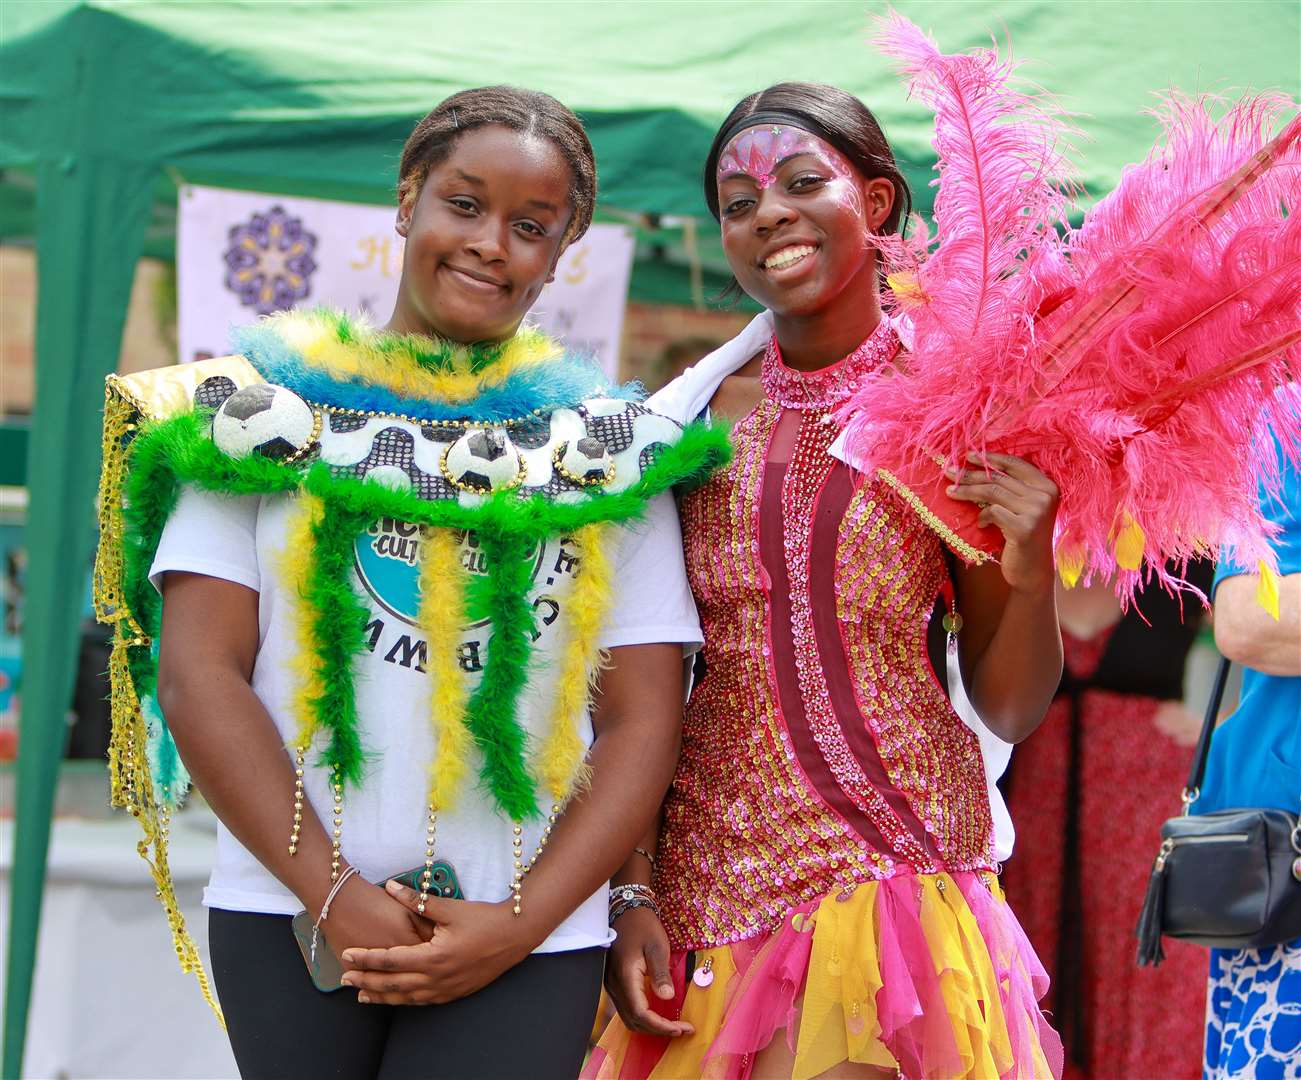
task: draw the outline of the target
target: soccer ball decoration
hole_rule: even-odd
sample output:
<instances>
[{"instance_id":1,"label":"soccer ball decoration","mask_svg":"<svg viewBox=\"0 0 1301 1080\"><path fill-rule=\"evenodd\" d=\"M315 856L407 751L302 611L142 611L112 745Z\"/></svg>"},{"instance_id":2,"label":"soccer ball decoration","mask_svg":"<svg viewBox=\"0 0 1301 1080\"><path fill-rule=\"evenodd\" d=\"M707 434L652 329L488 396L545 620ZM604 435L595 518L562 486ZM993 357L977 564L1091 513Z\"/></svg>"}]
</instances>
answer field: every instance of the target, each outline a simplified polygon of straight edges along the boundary
<instances>
[{"instance_id":1,"label":"soccer ball decoration","mask_svg":"<svg viewBox=\"0 0 1301 1080\"><path fill-rule=\"evenodd\" d=\"M522 457L503 429L497 428L469 429L449 447L443 456L441 466L445 478L460 490L481 494L518 487L525 479L525 467Z\"/></svg>"},{"instance_id":2,"label":"soccer ball decoration","mask_svg":"<svg viewBox=\"0 0 1301 1080\"><path fill-rule=\"evenodd\" d=\"M583 437L575 440L566 441L557 446L553 456L553 464L562 477L576 484L591 486L607 483L614 475L614 463L605 444L591 437Z\"/></svg>"},{"instance_id":3,"label":"soccer ball decoration","mask_svg":"<svg viewBox=\"0 0 1301 1080\"><path fill-rule=\"evenodd\" d=\"M242 458L255 453L272 459L281 460L301 455L318 435L317 416L301 397L282 386L258 382L238 390L225 400L213 417L212 438L217 448L231 457Z\"/></svg>"}]
</instances>

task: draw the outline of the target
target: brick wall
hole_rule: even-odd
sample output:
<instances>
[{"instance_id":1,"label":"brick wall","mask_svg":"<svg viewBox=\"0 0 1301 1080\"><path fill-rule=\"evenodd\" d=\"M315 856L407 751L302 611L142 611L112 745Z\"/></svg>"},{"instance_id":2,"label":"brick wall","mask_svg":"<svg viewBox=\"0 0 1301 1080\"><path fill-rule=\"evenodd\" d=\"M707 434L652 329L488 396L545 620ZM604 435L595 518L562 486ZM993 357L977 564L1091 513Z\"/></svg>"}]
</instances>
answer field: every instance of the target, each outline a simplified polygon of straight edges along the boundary
<instances>
[{"instance_id":1,"label":"brick wall","mask_svg":"<svg viewBox=\"0 0 1301 1080\"><path fill-rule=\"evenodd\" d=\"M34 394L34 366L33 361L37 284L34 252L26 248L0 245L0 415L24 415L30 413ZM124 372L150 369L174 362L175 348L171 326L161 329L157 315L159 291L166 288L170 265L157 260L143 259L138 262L133 283L118 370Z\"/></svg>"},{"instance_id":2,"label":"brick wall","mask_svg":"<svg viewBox=\"0 0 1301 1080\"><path fill-rule=\"evenodd\" d=\"M751 313L739 311L698 310L692 307L635 303L629 303L626 313L620 361L620 376L624 379L640 379L650 391L658 389L683 369L739 332L754 317Z\"/></svg>"}]
</instances>

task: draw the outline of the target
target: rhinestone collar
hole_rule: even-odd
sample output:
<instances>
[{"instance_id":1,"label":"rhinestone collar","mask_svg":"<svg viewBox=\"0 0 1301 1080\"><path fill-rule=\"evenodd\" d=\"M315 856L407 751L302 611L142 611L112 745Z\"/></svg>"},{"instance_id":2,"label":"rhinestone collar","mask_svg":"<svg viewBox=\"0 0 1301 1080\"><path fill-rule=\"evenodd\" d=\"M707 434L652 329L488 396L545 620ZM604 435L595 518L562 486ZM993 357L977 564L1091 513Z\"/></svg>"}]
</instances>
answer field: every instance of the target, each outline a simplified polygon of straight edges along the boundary
<instances>
[{"instance_id":1,"label":"rhinestone collar","mask_svg":"<svg viewBox=\"0 0 1301 1080\"><path fill-rule=\"evenodd\" d=\"M838 406L859 387L862 377L893 357L899 348L899 337L888 320L882 319L875 330L849 355L832 365L810 372L790 368L784 364L776 336L769 341L762 358L762 384L766 397L783 408L801 410L827 410Z\"/></svg>"}]
</instances>

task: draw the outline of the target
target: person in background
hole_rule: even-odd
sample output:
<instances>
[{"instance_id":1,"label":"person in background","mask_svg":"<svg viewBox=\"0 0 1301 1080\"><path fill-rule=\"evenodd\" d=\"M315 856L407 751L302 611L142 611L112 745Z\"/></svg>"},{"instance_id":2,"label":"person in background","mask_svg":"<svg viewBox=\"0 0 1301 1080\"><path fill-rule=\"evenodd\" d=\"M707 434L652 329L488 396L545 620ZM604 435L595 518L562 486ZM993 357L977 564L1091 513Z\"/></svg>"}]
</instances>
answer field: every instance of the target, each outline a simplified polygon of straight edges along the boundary
<instances>
[{"instance_id":1,"label":"person in background","mask_svg":"<svg viewBox=\"0 0 1301 1080\"><path fill-rule=\"evenodd\" d=\"M1301 473L1298 469L1301 448L1293 447L1290 456L1275 439L1283 482L1276 493L1261 491L1261 512L1281 530L1272 542L1278 558L1277 613L1267 610L1269 583L1226 558L1217 569L1214 587L1214 633L1220 652L1245 668L1239 707L1214 733L1201 796L1193 806L1194 814L1247 806L1277 807L1295 814L1301 811ZM1211 950L1206 1026L1204 1075L1207 1080L1301 1078L1301 943L1300 939L1266 948L1245 950ZM1301 387L1294 383L1281 391L1301 410Z\"/></svg>"},{"instance_id":2,"label":"person in background","mask_svg":"<svg viewBox=\"0 0 1301 1080\"><path fill-rule=\"evenodd\" d=\"M1007 895L1053 982L1045 1003L1063 1035L1068 1077L1189 1076L1198 1069L1203 1015L1203 951L1185 942L1167 942L1167 961L1157 969L1134 965L1132 938L1161 824L1179 811L1178 797L1201 720L1182 704L1185 664L1203 617L1200 603L1190 595L1150 588L1123 614L1110 581L1057 589L1066 670L1045 723L1016 749L1005 783L1018 838L1003 878ZM1185 580L1200 590L1209 589L1213 566L1203 561L1190 567Z\"/></svg>"}]
</instances>

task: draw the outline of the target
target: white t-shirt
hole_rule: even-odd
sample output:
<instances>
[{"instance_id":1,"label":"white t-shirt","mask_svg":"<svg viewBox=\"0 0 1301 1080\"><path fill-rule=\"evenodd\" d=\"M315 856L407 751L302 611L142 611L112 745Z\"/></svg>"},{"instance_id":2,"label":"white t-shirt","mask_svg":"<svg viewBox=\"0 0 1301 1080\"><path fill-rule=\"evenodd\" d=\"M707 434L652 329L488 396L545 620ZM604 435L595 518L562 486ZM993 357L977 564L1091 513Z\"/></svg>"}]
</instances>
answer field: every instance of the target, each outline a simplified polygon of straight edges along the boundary
<instances>
[{"instance_id":1,"label":"white t-shirt","mask_svg":"<svg viewBox=\"0 0 1301 1080\"><path fill-rule=\"evenodd\" d=\"M426 644L415 620L418 600L417 529L385 518L355 542L353 585L370 610L365 649L353 667L362 747L373 757L362 785L345 792L342 832L342 854L369 881L377 882L423 865L429 764L435 749L429 714L429 680L423 672ZM289 745L294 735L292 652L296 648L291 608L277 566L286 541L290 496L223 496L186 488L164 530L150 574L157 588L166 571L185 571L239 583L259 593L259 645L251 684ZM703 640L685 572L679 522L672 496L663 493L652 502L642 523L615 528L613 557L615 593L600 642L604 648L647 643L681 643L692 653ZM438 815L436 857L451 863L467 900L500 901L509 896L513 865L512 820L497 811L478 781L478 749L456 806ZM519 699L519 721L531 733L545 732L553 696L547 684L549 665L563 646L557 624L577 566L571 544L557 538L538 546L530 595L537 634L527 684ZM206 906L242 912L295 914L301 903L220 824L216 860L203 900ZM608 944L607 889L601 888L556 929L537 951L554 952ZM490 630L485 620L466 627L461 646L462 667L471 686L480 678ZM327 821L332 807L327 771L313 766L318 754L309 754L305 791L318 815ZM541 822L524 822L524 850L532 853L542 832ZM461 549L473 573L479 556L469 535ZM584 717L581 734L591 745L590 718Z\"/></svg>"}]
</instances>

